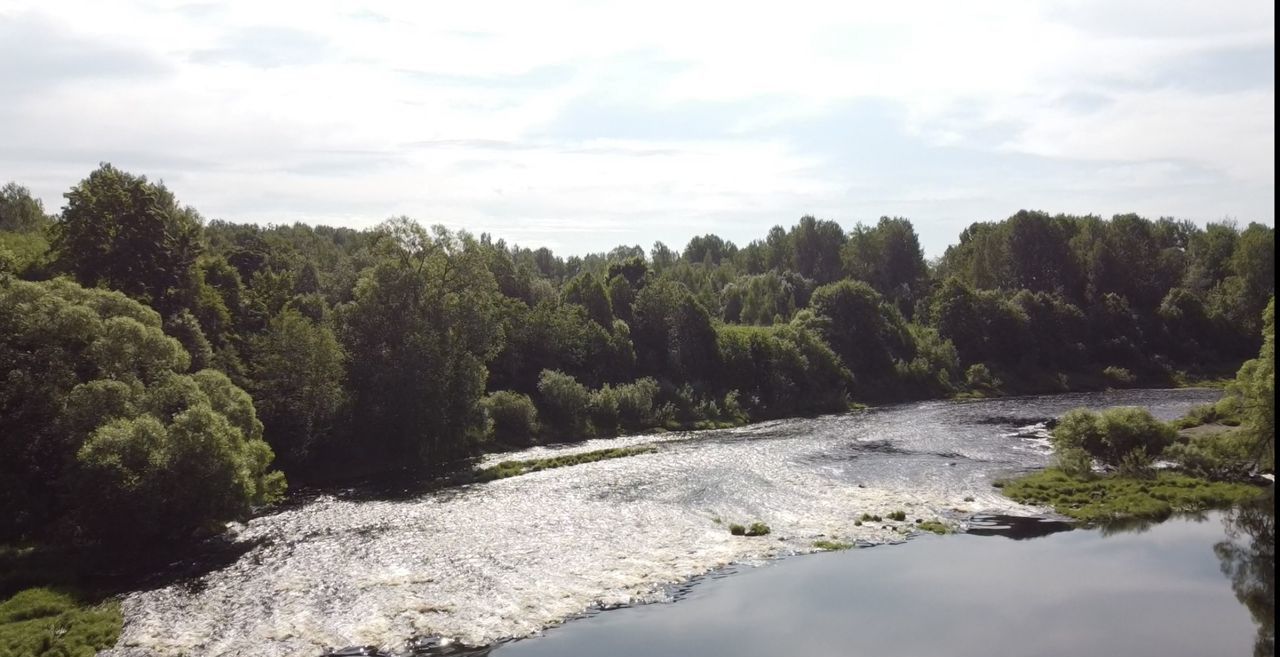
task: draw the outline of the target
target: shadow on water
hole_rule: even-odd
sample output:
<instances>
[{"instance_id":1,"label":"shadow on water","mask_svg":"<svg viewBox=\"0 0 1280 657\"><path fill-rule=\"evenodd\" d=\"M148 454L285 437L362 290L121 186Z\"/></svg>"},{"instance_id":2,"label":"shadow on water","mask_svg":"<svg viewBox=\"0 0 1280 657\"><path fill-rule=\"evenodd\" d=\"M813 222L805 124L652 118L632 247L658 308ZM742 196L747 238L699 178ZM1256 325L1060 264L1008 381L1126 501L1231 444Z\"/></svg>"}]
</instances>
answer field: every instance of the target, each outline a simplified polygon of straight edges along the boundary
<instances>
[{"instance_id":1,"label":"shadow on water","mask_svg":"<svg viewBox=\"0 0 1280 657\"><path fill-rule=\"evenodd\" d=\"M1272 657L1275 653L1275 491L1273 486L1267 494L1255 502L1230 511L1222 520L1228 537L1214 546L1214 551L1220 560L1222 572L1230 579L1237 599L1248 609L1258 627L1254 647L1254 657Z\"/></svg>"},{"instance_id":2,"label":"shadow on water","mask_svg":"<svg viewBox=\"0 0 1280 657\"><path fill-rule=\"evenodd\" d=\"M1069 522L1044 518L1001 515L977 515L972 518L966 533L979 536L998 536L1016 540L1034 539L1074 529L1074 525Z\"/></svg>"}]
</instances>

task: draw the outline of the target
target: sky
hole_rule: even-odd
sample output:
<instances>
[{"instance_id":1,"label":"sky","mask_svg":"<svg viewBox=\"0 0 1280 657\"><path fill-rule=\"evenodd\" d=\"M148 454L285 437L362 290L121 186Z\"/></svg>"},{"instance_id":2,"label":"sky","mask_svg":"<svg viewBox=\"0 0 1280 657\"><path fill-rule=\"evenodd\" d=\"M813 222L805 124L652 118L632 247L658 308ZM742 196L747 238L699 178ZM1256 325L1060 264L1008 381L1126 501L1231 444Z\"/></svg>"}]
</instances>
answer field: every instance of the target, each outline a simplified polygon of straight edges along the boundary
<instances>
[{"instance_id":1,"label":"sky","mask_svg":"<svg viewBox=\"0 0 1280 657\"><path fill-rule=\"evenodd\" d=\"M683 246L691 236L713 232L743 245L808 214L849 227L890 215L911 218L928 256L938 256L969 223L1002 219L1021 209L1109 216L1118 213L1275 224L1275 32L1272 0L789 2L372 1L368 2L0 2L0 180L24 183L54 212L64 205L63 194L102 162L161 181L208 220L366 226L400 215L568 254L602 251L623 244Z\"/></svg>"}]
</instances>

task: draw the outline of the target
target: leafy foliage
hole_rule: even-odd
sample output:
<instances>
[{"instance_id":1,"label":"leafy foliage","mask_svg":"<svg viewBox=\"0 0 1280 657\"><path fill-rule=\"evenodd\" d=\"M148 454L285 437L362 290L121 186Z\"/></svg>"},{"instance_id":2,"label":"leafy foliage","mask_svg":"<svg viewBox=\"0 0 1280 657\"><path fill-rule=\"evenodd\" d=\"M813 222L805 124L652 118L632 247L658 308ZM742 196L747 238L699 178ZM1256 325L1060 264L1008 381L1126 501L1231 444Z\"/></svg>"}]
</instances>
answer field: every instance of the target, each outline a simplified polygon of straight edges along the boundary
<instances>
[{"instance_id":1,"label":"leafy foliage","mask_svg":"<svg viewBox=\"0 0 1280 657\"><path fill-rule=\"evenodd\" d=\"M1132 468L1142 459L1150 459L1160 456L1174 440L1175 432L1170 426L1154 418L1147 410L1135 407L1116 407L1098 414L1081 408L1065 413L1053 431L1054 450L1070 453L1078 449L1112 467L1126 466Z\"/></svg>"},{"instance_id":2,"label":"leafy foliage","mask_svg":"<svg viewBox=\"0 0 1280 657\"><path fill-rule=\"evenodd\" d=\"M69 513L81 530L96 538L123 541L184 532L215 521L243 516L252 505L269 502L283 491L283 477L266 469L272 459L250 397L221 373L210 369L186 375L191 358L178 341L163 334L158 314L116 292L86 289L64 279L45 282L2 281L0 285L0 361L7 375L0 393L0 451L8 456L3 461L3 523L0 534L14 536Z\"/></svg>"}]
</instances>

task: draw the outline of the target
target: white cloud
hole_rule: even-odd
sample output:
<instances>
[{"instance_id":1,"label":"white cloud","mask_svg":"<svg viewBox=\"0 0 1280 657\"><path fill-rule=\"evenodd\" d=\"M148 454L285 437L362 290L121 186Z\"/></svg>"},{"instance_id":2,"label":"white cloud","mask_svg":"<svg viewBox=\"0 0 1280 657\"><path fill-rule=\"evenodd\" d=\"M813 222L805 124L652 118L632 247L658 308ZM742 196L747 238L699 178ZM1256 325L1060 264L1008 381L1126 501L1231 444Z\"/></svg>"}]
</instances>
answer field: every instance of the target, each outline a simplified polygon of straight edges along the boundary
<instances>
[{"instance_id":1,"label":"white cloud","mask_svg":"<svg viewBox=\"0 0 1280 657\"><path fill-rule=\"evenodd\" d=\"M0 89L14 92L0 112L0 179L24 181L56 208L60 194L102 160L165 180L207 216L249 221L312 221L367 225L399 213L579 252L660 239L673 244L710 229L744 241L810 211L848 224L887 213L912 216L931 253L955 238L956 224L1002 217L1027 205L1052 211L1143 212L1204 220L1229 215L1274 222L1274 7L1263 2L1042 2L798 3L754 7L728 2L597 3L233 2L210 5L154 2L0 2L0 34L41 37L0 39L1 77ZM856 108L867 102L893 110L892 119L859 129ZM806 125L848 131L825 141Z\"/></svg>"}]
</instances>

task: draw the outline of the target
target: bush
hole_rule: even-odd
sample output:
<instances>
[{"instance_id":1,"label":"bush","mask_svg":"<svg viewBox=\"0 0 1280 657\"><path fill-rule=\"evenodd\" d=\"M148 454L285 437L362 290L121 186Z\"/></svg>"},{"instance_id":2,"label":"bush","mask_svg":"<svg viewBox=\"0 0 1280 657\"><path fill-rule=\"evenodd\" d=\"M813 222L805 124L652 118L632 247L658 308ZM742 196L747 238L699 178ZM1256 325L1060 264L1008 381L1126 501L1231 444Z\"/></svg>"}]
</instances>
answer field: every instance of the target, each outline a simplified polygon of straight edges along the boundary
<instances>
[{"instance_id":1,"label":"bush","mask_svg":"<svg viewBox=\"0 0 1280 657\"><path fill-rule=\"evenodd\" d=\"M555 438L579 440L588 437L588 411L591 399L588 389L571 376L555 370L542 370L537 387L541 400L540 408L543 425Z\"/></svg>"},{"instance_id":2,"label":"bush","mask_svg":"<svg viewBox=\"0 0 1280 657\"><path fill-rule=\"evenodd\" d=\"M1131 387L1136 381L1136 376L1129 370L1123 367L1109 366L1103 369L1103 374L1113 386L1120 387Z\"/></svg>"},{"instance_id":3,"label":"bush","mask_svg":"<svg viewBox=\"0 0 1280 657\"><path fill-rule=\"evenodd\" d=\"M1154 477L1153 458L1147 452L1140 448L1136 448L1122 456L1116 468L1118 474L1128 477L1145 479Z\"/></svg>"},{"instance_id":4,"label":"bush","mask_svg":"<svg viewBox=\"0 0 1280 657\"><path fill-rule=\"evenodd\" d=\"M1247 479L1254 465L1255 460L1252 452L1252 442L1244 433L1234 430L1228 430L1220 433L1197 436L1171 446L1166 452L1166 456L1177 464L1179 468L1191 475L1216 480L1240 480Z\"/></svg>"},{"instance_id":5,"label":"bush","mask_svg":"<svg viewBox=\"0 0 1280 657\"><path fill-rule=\"evenodd\" d=\"M628 384L620 384L614 388L617 401L617 410L618 422L624 430L635 431L656 425L658 422L655 416L654 402L660 388L654 379L645 377Z\"/></svg>"},{"instance_id":6,"label":"bush","mask_svg":"<svg viewBox=\"0 0 1280 657\"><path fill-rule=\"evenodd\" d=\"M754 522L746 529L746 536L763 536L771 533L771 528L767 525L761 522Z\"/></svg>"},{"instance_id":7,"label":"bush","mask_svg":"<svg viewBox=\"0 0 1280 657\"><path fill-rule=\"evenodd\" d=\"M1056 450L1055 457L1055 463L1058 468L1070 476L1079 479L1086 479L1093 476L1093 459L1084 449L1077 447L1066 447Z\"/></svg>"},{"instance_id":8,"label":"bush","mask_svg":"<svg viewBox=\"0 0 1280 657\"><path fill-rule=\"evenodd\" d=\"M734 523L729 525L729 530L731 535L738 536L742 536L746 534L746 528L742 525Z\"/></svg>"},{"instance_id":9,"label":"bush","mask_svg":"<svg viewBox=\"0 0 1280 657\"><path fill-rule=\"evenodd\" d=\"M1172 443L1177 433L1169 426L1157 420L1146 410L1134 407L1118 407L1096 414L1084 409L1073 410L1063 416L1053 431L1053 444L1060 458L1079 464L1081 456L1072 450L1079 450L1109 466L1118 467L1127 462L1126 467L1136 466L1139 459L1150 460L1160 456L1168 445Z\"/></svg>"},{"instance_id":10,"label":"bush","mask_svg":"<svg viewBox=\"0 0 1280 657\"><path fill-rule=\"evenodd\" d=\"M596 436L612 436L617 435L619 428L619 408L617 391L611 385L606 384L599 389L591 393L589 404L589 415Z\"/></svg>"},{"instance_id":11,"label":"bush","mask_svg":"<svg viewBox=\"0 0 1280 657\"><path fill-rule=\"evenodd\" d=\"M906 513L901 510L898 510L891 512L887 515L888 519L901 522L906 520Z\"/></svg>"},{"instance_id":12,"label":"bush","mask_svg":"<svg viewBox=\"0 0 1280 657\"><path fill-rule=\"evenodd\" d=\"M977 363L972 365L966 370L965 377L965 381L969 388L976 390L987 390L989 391L997 389L1002 383L998 378L994 377L987 366L982 363Z\"/></svg>"},{"instance_id":13,"label":"bush","mask_svg":"<svg viewBox=\"0 0 1280 657\"><path fill-rule=\"evenodd\" d=\"M493 439L502 444L516 446L526 446L534 443L537 432L537 411L530 397L513 391L499 391L490 394L481 401L482 407L491 423L491 434Z\"/></svg>"}]
</instances>

